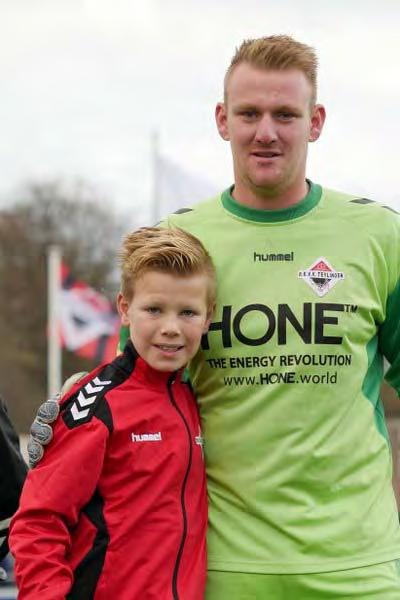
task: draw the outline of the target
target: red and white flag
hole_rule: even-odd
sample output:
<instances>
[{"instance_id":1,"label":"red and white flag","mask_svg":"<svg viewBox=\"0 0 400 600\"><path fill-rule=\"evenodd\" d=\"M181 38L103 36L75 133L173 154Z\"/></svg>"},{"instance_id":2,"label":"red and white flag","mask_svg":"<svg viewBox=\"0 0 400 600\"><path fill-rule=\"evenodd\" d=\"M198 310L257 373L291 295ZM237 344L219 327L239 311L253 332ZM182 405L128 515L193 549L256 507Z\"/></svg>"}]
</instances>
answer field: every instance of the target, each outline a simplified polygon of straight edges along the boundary
<instances>
[{"instance_id":1,"label":"red and white flag","mask_svg":"<svg viewBox=\"0 0 400 600\"><path fill-rule=\"evenodd\" d=\"M119 335L120 320L111 303L106 297L84 282L77 280L72 276L68 267L62 262L61 267L61 280L59 309L61 341L62 345L69 350L83 357L88 358L97 363L110 361L115 358Z\"/></svg>"}]
</instances>

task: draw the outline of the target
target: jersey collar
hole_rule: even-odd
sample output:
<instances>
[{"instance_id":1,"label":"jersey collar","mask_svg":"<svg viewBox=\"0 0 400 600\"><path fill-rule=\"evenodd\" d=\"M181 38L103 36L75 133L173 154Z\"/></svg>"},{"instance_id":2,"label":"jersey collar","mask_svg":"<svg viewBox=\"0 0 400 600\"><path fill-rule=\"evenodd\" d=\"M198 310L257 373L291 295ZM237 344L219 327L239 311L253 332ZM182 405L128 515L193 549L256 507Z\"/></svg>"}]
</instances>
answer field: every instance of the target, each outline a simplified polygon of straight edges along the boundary
<instances>
[{"instance_id":1,"label":"jersey collar","mask_svg":"<svg viewBox=\"0 0 400 600\"><path fill-rule=\"evenodd\" d=\"M320 201L322 193L322 189L320 185L313 183L307 179L309 186L309 190L307 194L302 200L295 204L286 208L274 210L265 210L255 209L244 205L236 201L232 196L233 185L221 194L221 200L223 205L226 210L237 216L251 221L264 222L279 222L291 220L298 218L304 215L314 208Z\"/></svg>"}]
</instances>

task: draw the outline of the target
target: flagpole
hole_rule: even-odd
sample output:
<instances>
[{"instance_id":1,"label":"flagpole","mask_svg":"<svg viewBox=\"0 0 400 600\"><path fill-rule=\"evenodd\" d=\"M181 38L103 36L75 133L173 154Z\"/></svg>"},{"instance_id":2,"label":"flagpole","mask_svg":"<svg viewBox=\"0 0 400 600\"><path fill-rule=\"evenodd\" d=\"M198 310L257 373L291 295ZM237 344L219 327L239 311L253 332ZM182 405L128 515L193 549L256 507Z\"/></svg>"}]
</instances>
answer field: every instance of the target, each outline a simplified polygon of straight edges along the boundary
<instances>
[{"instance_id":1,"label":"flagpole","mask_svg":"<svg viewBox=\"0 0 400 600\"><path fill-rule=\"evenodd\" d=\"M60 391L61 385L61 350L59 329L60 317L60 288L61 266L61 250L59 246L53 245L48 247L47 260L48 286L48 325L47 368L47 389L49 397Z\"/></svg>"},{"instance_id":2,"label":"flagpole","mask_svg":"<svg viewBox=\"0 0 400 600\"><path fill-rule=\"evenodd\" d=\"M152 210L151 215L152 225L156 225L160 220L161 217L160 212L160 172L159 165L160 161L159 156L159 132L155 130L151 135L152 173Z\"/></svg>"}]
</instances>

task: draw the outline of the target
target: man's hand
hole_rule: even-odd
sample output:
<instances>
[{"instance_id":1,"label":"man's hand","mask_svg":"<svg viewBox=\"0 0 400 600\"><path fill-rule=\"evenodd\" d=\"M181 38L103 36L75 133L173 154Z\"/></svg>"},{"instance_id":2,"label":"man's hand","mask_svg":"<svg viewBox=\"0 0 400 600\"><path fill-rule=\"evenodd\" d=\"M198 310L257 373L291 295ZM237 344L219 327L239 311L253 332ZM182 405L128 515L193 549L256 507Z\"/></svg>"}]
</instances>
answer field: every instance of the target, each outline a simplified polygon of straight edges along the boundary
<instances>
[{"instance_id":1,"label":"man's hand","mask_svg":"<svg viewBox=\"0 0 400 600\"><path fill-rule=\"evenodd\" d=\"M29 439L27 447L30 468L34 468L44 455L44 447L52 440L53 434L52 424L56 421L60 411L59 402L60 398L70 390L72 386L78 382L87 375L87 372L80 372L73 375L66 380L62 387L61 392L56 394L40 405L35 418L31 426Z\"/></svg>"}]
</instances>

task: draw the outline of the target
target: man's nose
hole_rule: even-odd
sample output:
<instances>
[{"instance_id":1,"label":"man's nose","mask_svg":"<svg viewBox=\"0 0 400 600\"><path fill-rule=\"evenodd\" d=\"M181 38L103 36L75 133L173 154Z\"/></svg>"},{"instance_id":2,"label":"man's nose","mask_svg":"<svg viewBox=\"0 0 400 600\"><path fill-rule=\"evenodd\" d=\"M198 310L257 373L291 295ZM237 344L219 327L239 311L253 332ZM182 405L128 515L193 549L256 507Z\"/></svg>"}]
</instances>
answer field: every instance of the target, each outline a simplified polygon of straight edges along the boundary
<instances>
[{"instance_id":1,"label":"man's nose","mask_svg":"<svg viewBox=\"0 0 400 600\"><path fill-rule=\"evenodd\" d=\"M277 136L276 127L274 121L270 115L264 115L259 121L257 126L256 137L256 141L263 144L269 144L277 140Z\"/></svg>"}]
</instances>

